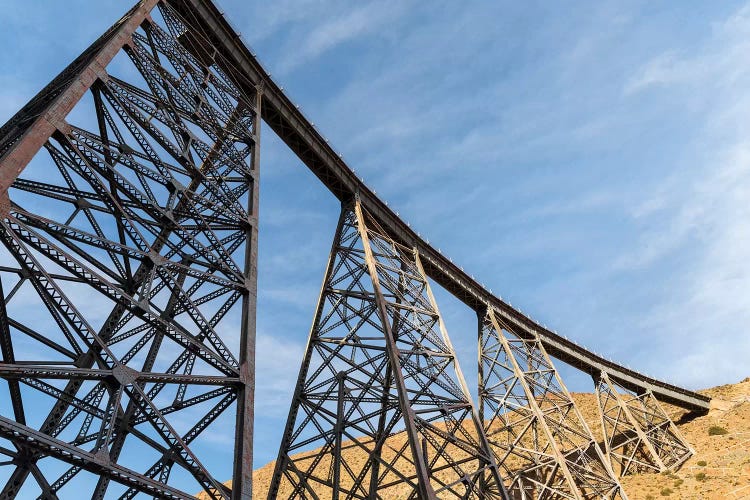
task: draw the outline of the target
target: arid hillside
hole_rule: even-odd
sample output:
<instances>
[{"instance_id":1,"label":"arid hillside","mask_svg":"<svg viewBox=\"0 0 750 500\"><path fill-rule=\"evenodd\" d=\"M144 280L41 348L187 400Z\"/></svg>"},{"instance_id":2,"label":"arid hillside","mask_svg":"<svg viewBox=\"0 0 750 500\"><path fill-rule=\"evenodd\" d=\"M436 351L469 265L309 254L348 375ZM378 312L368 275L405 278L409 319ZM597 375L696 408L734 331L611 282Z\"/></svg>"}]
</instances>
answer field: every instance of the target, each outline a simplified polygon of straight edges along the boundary
<instances>
[{"instance_id":1,"label":"arid hillside","mask_svg":"<svg viewBox=\"0 0 750 500\"><path fill-rule=\"evenodd\" d=\"M623 478L622 482L630 500L683 499L717 499L725 500L750 499L750 377L741 382L700 391L713 398L709 414L686 422L681 422L684 412L673 408L666 408L670 413L691 445L696 449L697 454L691 458L676 472L668 474L642 474ZM600 434L598 411L594 394L575 393L574 397L594 432ZM274 465L272 461L254 472L255 498L265 500ZM716 434L716 429L709 435L711 427L727 430L725 434Z\"/></svg>"},{"instance_id":2,"label":"arid hillside","mask_svg":"<svg viewBox=\"0 0 750 500\"><path fill-rule=\"evenodd\" d=\"M700 392L712 397L712 408L708 415L678 425L697 453L676 472L668 475L641 475L624 478L622 482L632 500L667 498L682 499L720 499L725 500L750 499L750 377L739 383L721 386ZM727 430L726 434L712 435L708 432L711 427ZM679 420L682 413L677 411L674 419Z\"/></svg>"}]
</instances>

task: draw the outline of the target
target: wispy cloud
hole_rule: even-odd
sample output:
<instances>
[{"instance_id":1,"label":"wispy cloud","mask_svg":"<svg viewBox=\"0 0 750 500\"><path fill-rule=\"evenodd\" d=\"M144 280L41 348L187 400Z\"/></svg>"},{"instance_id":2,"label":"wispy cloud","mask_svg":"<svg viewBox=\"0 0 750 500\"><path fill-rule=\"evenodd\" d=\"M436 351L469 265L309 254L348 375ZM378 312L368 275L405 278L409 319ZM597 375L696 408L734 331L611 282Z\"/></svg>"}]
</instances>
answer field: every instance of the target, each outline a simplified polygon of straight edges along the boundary
<instances>
[{"instance_id":1,"label":"wispy cloud","mask_svg":"<svg viewBox=\"0 0 750 500\"><path fill-rule=\"evenodd\" d=\"M651 61L641 69L635 77L627 82L624 90L626 94L634 93L653 86L665 86L682 80L691 74L685 70L690 69L677 62L679 61L674 53L670 52L661 55Z\"/></svg>"},{"instance_id":2,"label":"wispy cloud","mask_svg":"<svg viewBox=\"0 0 750 500\"><path fill-rule=\"evenodd\" d=\"M298 368L303 360L304 350L304 344L293 340L285 339L278 335L262 333L257 335L256 354L256 372L262 375L263 382L256 387L256 411L264 417L281 417L286 416L298 374Z\"/></svg>"},{"instance_id":3,"label":"wispy cloud","mask_svg":"<svg viewBox=\"0 0 750 500\"><path fill-rule=\"evenodd\" d=\"M353 4L339 1L323 2L281 2L265 11L265 7L256 13L259 21L253 31L253 38L262 40L282 31L286 40L283 46L285 55L282 61L274 66L275 71L286 74L303 64L312 62L325 53L347 43L352 43L369 36L387 36L388 24L399 17L407 3L388 1L370 1Z\"/></svg>"},{"instance_id":4,"label":"wispy cloud","mask_svg":"<svg viewBox=\"0 0 750 500\"><path fill-rule=\"evenodd\" d=\"M456 3L348 2L341 0L282 0L270 3L224 0L230 17L272 71L352 165L407 220L473 274L526 311L570 336L621 361L684 385L703 386L744 377L750 350L743 328L748 322L748 194L750 78L745 62L750 36L750 6L729 15L719 14L718 2L701 12L689 11L692 32L678 32L676 16L646 8L647 3L597 2L575 9L545 2ZM263 137L257 373L258 455L260 463L274 456L300 365L339 205L270 132ZM4 52L3 66L13 70L0 81L0 116L9 116L94 38L123 10L104 3L93 12L90 1L44 2L45 9L23 10L21 0L9 0L3 35L16 50ZM476 319L459 304L440 300L466 374L476 365ZM76 44L60 44L59 26L72 26L68 11L82 29L65 32ZM220 334L236 345L236 324ZM713 373L695 371L695 366L715 366ZM591 389L585 379L575 390Z\"/></svg>"},{"instance_id":5,"label":"wispy cloud","mask_svg":"<svg viewBox=\"0 0 750 500\"><path fill-rule=\"evenodd\" d=\"M662 266L668 260L678 263L669 291L660 297L640 323L644 330L658 333L659 355L669 350L673 351L670 369L677 378L693 385L706 385L748 376L746 360L750 355L750 340L745 329L750 317L750 296L747 291L750 275L747 264L750 260L750 152L749 127L744 123L750 111L750 72L745 62L750 43L750 6L744 6L724 22L716 25L708 42L698 54L678 54L674 50L656 57L624 89L630 93L649 91L667 95L688 86L693 97L683 98L702 111L694 116L700 125L693 144L684 144L693 157L676 174L647 194L632 212L633 219L643 228L640 238L640 248L621 257L615 265L624 269L647 269ZM713 366L720 361L723 368L711 371L696 370L695 366ZM654 356L649 356L652 366L660 366ZM661 364L660 371L668 369Z\"/></svg>"},{"instance_id":6,"label":"wispy cloud","mask_svg":"<svg viewBox=\"0 0 750 500\"><path fill-rule=\"evenodd\" d=\"M692 52L682 52L675 48L657 56L642 67L626 84L624 88L625 93L633 93L656 87L697 84L705 88L706 84L717 86L730 85L746 73L744 66L737 64L750 47L750 6L745 5L724 21L714 26L713 35L706 46L700 48L698 53ZM704 97L703 93L695 96Z\"/></svg>"}]
</instances>

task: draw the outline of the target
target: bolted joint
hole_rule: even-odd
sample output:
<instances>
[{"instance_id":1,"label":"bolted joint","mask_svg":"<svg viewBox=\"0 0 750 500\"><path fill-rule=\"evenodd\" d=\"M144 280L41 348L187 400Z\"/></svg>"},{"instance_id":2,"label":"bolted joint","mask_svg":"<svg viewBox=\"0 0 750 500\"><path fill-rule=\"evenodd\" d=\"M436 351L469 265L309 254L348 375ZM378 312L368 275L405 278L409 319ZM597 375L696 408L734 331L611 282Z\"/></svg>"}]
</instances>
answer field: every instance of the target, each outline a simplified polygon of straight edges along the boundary
<instances>
[{"instance_id":1,"label":"bolted joint","mask_svg":"<svg viewBox=\"0 0 750 500\"><path fill-rule=\"evenodd\" d=\"M185 186L176 179L172 177L166 185L167 190L171 193L181 193L187 190L186 186Z\"/></svg>"},{"instance_id":2,"label":"bolted joint","mask_svg":"<svg viewBox=\"0 0 750 500\"><path fill-rule=\"evenodd\" d=\"M127 144L125 143L120 143L115 145L115 147L119 150L121 154L131 156L135 154L135 150Z\"/></svg>"},{"instance_id":3,"label":"bolted joint","mask_svg":"<svg viewBox=\"0 0 750 500\"><path fill-rule=\"evenodd\" d=\"M81 355L76 359L74 360L73 365L78 368L84 368L92 365L93 359L93 353L88 352Z\"/></svg>"},{"instance_id":4,"label":"bolted joint","mask_svg":"<svg viewBox=\"0 0 750 500\"><path fill-rule=\"evenodd\" d=\"M102 465L106 465L110 464L111 460L109 451L105 448L101 448L94 454L95 460Z\"/></svg>"},{"instance_id":5,"label":"bolted joint","mask_svg":"<svg viewBox=\"0 0 750 500\"><path fill-rule=\"evenodd\" d=\"M133 384L140 374L141 373L134 369L124 365L118 364L112 371L112 375L119 385L124 386L128 386Z\"/></svg>"},{"instance_id":6,"label":"bolted joint","mask_svg":"<svg viewBox=\"0 0 750 500\"><path fill-rule=\"evenodd\" d=\"M156 267L164 266L169 262L166 258L155 251L150 251L147 255L144 261L150 263L151 266Z\"/></svg>"},{"instance_id":7,"label":"bolted joint","mask_svg":"<svg viewBox=\"0 0 750 500\"><path fill-rule=\"evenodd\" d=\"M74 203L77 209L83 210L86 209L92 208L94 205L87 200L83 198L77 198Z\"/></svg>"},{"instance_id":8,"label":"bolted joint","mask_svg":"<svg viewBox=\"0 0 750 500\"><path fill-rule=\"evenodd\" d=\"M133 313L141 318L145 317L152 312L150 303L147 297L145 297L135 302L134 307Z\"/></svg>"}]
</instances>

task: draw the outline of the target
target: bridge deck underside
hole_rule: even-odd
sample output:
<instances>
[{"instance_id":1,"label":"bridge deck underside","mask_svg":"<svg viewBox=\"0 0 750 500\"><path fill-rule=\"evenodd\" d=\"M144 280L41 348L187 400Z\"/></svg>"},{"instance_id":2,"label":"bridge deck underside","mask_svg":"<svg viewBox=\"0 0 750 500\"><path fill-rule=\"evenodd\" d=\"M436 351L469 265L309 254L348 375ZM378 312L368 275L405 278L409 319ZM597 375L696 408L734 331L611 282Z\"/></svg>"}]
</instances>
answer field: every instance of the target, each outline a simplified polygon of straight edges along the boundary
<instances>
[{"instance_id":1,"label":"bridge deck underside","mask_svg":"<svg viewBox=\"0 0 750 500\"><path fill-rule=\"evenodd\" d=\"M104 496L111 480L127 488L126 498L144 491L168 498L186 495L166 484L172 468L181 468L215 499L231 494L196 458L188 445L230 406L236 410L235 497L251 498L253 376L255 284L259 118L263 119L340 202L355 200L392 243L419 254L419 270L475 311L491 308L499 321L522 342L538 342L538 349L596 378L604 374L617 386L700 414L708 411L709 397L651 378L609 361L544 327L500 299L425 241L369 190L268 75L211 0L142 0L0 129L0 238L18 262L18 268L0 268L18 278L9 289L0 288L0 337L3 349L0 376L8 382L15 419L0 416L0 438L17 443L18 453L0 447L15 468L0 497L13 497L31 474L50 498L82 470L98 476L95 497ZM8 314L8 301L26 280L33 283L54 318L65 318L81 338L68 341L81 352L58 348L65 362L15 362L10 330L21 332L48 346L53 342ZM72 304L61 291L69 283L87 283L108 296L112 313L101 329L85 323L87 304ZM134 435L158 451L155 465L143 473L116 464L125 441ZM50 396L53 405L42 429L27 425L20 384L32 385ZM216 397L223 398L204 414L188 433L181 436L163 416ZM63 222L44 218L23 208L22 192L60 202L73 213ZM118 53L126 53L144 80L139 88L108 73L110 64ZM230 311L242 325L239 345L226 346L214 330ZM35 463L45 456L57 458L70 467L58 479L46 484ZM45 151L62 176L57 185L42 175L36 181L34 166L20 173ZM128 330L130 336L148 332L139 343L123 354L117 350L124 334L117 334L130 320L144 322ZM94 132L67 122L72 109L89 104ZM171 366L157 366L162 342L174 341L180 354ZM90 413L77 437L61 441L62 431L82 410ZM173 405L159 409L152 400L167 385L176 388ZM144 364L136 370L123 368L154 338ZM136 429L139 414L153 426L163 445ZM91 210L112 216L105 235ZM39 253L68 274L50 274L49 264L36 262ZM202 332L197 336L179 328L188 319ZM189 386L216 385L216 390L192 394ZM65 390L36 379L68 380ZM192 373L195 361L209 365L204 375ZM77 400L83 380L96 385ZM73 227L86 214L93 229ZM97 441L92 453L81 452L81 443ZM159 290L168 290L163 303L153 311ZM132 147L122 140L123 130L133 135ZM102 431L87 433L95 417ZM145 241L139 234L149 230L156 239ZM105 264L99 255L109 255L114 269ZM164 164L161 149L176 165ZM176 132L174 145L163 132ZM147 136L158 145L159 150L149 148ZM198 209L187 201L204 200ZM112 207L95 205L107 199ZM153 20L165 22L169 33ZM233 167L219 172L217 164ZM131 179L121 172L132 168ZM50 211L57 218L66 211ZM60 198L61 191L75 197ZM195 84L185 83L188 73Z\"/></svg>"},{"instance_id":2,"label":"bridge deck underside","mask_svg":"<svg viewBox=\"0 0 750 500\"><path fill-rule=\"evenodd\" d=\"M426 273L440 285L473 309L480 310L487 304L494 306L503 317L516 325L522 333L527 332L530 338L539 335L550 355L593 376L604 371L624 387L631 390L649 389L662 401L699 413L708 412L709 398L698 393L651 378L599 356L535 322L494 295L424 240L379 199L355 174L270 77L214 4L209 0L165 0L189 22L193 21L192 30L201 33L221 54L219 63L224 71L247 85L246 91L251 94L257 85L263 85L262 118L339 200L348 202L357 192L362 204L395 240L404 245L417 248L422 256ZM14 164L0 168L0 192L18 175L18 166ZM39 107L40 103L32 101L19 115L32 105ZM0 130L0 140L6 131L7 125ZM199 59L206 55L195 54ZM5 153L3 146L0 155Z\"/></svg>"},{"instance_id":3,"label":"bridge deck underside","mask_svg":"<svg viewBox=\"0 0 750 500\"><path fill-rule=\"evenodd\" d=\"M697 413L708 412L710 397L651 378L601 357L535 322L494 295L424 240L379 199L355 174L270 77L217 8L208 0L167 0L178 11L189 13L203 24L203 29L216 47L224 52L225 59L235 61L233 68L224 68L228 72L239 72L254 85L263 84L262 118L339 200L348 202L358 193L362 205L393 238L405 246L418 248L426 273L440 285L471 308L479 311L487 304L494 306L503 317L517 326L521 336L525 331L530 338L538 334L551 356L593 376L605 371L625 388L632 390L651 390L660 400Z\"/></svg>"}]
</instances>

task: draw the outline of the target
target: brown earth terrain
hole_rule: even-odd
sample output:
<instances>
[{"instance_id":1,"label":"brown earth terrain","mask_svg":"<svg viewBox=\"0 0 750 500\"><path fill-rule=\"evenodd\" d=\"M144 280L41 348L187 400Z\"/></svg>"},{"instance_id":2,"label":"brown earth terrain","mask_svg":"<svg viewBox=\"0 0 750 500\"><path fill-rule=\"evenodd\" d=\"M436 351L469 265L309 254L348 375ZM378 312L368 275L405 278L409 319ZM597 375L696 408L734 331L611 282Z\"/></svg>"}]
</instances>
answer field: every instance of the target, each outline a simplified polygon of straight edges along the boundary
<instances>
[{"instance_id":1,"label":"brown earth terrain","mask_svg":"<svg viewBox=\"0 0 750 500\"><path fill-rule=\"evenodd\" d=\"M750 499L750 377L736 384L725 385L701 391L712 398L711 409L708 414L688 421L681 421L685 412L676 408L666 407L683 434L696 451L696 455L692 457L677 471L665 474L641 474L624 477L621 481L630 500L685 499L705 500L714 499L729 500ZM573 397L597 438L602 438L595 395L586 393L574 393ZM275 463L271 462L253 472L254 498L265 500ZM709 435L710 427L720 427L726 430L726 434ZM394 490L388 498L399 498L405 494ZM358 457L353 455L351 459L356 461ZM401 438L398 434L391 439ZM202 499L207 497L198 495Z\"/></svg>"}]
</instances>

